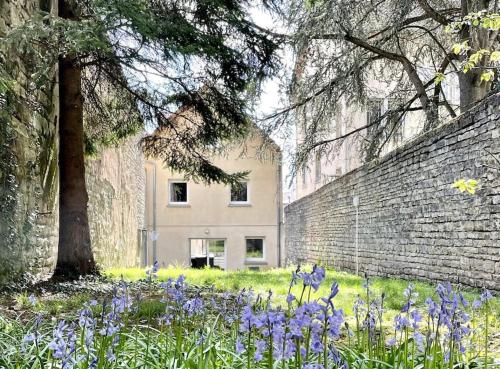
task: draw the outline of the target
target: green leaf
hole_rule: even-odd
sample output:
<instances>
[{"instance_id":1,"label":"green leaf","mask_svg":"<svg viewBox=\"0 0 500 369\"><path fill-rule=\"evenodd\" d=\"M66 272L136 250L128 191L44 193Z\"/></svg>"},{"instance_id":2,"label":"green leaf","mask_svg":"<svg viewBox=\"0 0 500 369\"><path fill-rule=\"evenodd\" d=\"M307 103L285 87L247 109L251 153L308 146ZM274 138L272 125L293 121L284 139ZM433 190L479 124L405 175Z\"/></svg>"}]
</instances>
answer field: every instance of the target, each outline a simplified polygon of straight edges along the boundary
<instances>
[{"instance_id":1,"label":"green leaf","mask_svg":"<svg viewBox=\"0 0 500 369\"><path fill-rule=\"evenodd\" d=\"M494 75L494 72L492 70L488 70L488 71L482 73L481 76L481 81L488 82L489 82L493 79Z\"/></svg>"},{"instance_id":2,"label":"green leaf","mask_svg":"<svg viewBox=\"0 0 500 369\"><path fill-rule=\"evenodd\" d=\"M434 81L435 85L438 85L446 79L444 78L446 78L444 74L440 72L437 72L435 76L435 77Z\"/></svg>"},{"instance_id":3,"label":"green leaf","mask_svg":"<svg viewBox=\"0 0 500 369\"><path fill-rule=\"evenodd\" d=\"M454 182L451 186L453 188L457 188L461 193L466 192L470 194L475 194L477 185L478 185L478 181L474 179L469 179L467 180L463 179L459 179Z\"/></svg>"},{"instance_id":4,"label":"green leaf","mask_svg":"<svg viewBox=\"0 0 500 369\"><path fill-rule=\"evenodd\" d=\"M452 47L452 52L457 55L461 53L462 51L462 45L460 44L454 44Z\"/></svg>"},{"instance_id":5,"label":"green leaf","mask_svg":"<svg viewBox=\"0 0 500 369\"><path fill-rule=\"evenodd\" d=\"M498 51L493 51L490 56L490 61L494 62L499 61L500 61L500 51L496 50Z\"/></svg>"}]
</instances>

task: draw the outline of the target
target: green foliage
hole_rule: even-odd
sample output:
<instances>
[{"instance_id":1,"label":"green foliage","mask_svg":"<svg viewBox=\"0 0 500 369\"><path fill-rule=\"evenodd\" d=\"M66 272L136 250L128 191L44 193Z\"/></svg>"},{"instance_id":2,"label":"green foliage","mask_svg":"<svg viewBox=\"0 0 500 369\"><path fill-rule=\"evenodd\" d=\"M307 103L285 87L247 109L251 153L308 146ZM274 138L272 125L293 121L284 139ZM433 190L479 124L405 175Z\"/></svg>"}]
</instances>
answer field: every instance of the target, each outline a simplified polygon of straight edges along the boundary
<instances>
[{"instance_id":1,"label":"green foliage","mask_svg":"<svg viewBox=\"0 0 500 369\"><path fill-rule=\"evenodd\" d=\"M1 42L16 48L28 66L30 79L29 83L33 91L47 83L51 75L48 71L55 65L60 56L70 56L82 67L87 151L93 153L102 145L112 145L127 135L137 131L143 124L161 129L163 140L156 133L142 140L146 154L162 158L168 166L198 180L232 182L242 179L242 173L231 175L213 165L208 154L232 140L246 135L248 124L245 95L248 85L258 90L261 81L275 71L277 63L274 53L279 45L275 39L249 21L248 9L249 3L234 0L224 1L205 0L166 2L150 0L91 0L73 3L74 19L65 19L42 12L8 34ZM184 129L185 121L171 118L185 110L195 111L199 118L188 129Z\"/></svg>"},{"instance_id":2,"label":"green foliage","mask_svg":"<svg viewBox=\"0 0 500 369\"><path fill-rule=\"evenodd\" d=\"M496 71L500 68L500 51L498 41L496 41L497 35L500 28L500 14L483 11L468 14L460 21L451 23L446 29L449 32L460 33L466 28L470 28L475 35L471 35L471 38L459 43L452 45L452 52L456 55L461 55L464 59L462 66L463 73L467 73L473 70L478 70L480 74L480 82L490 83L494 80Z\"/></svg>"},{"instance_id":3,"label":"green foliage","mask_svg":"<svg viewBox=\"0 0 500 369\"><path fill-rule=\"evenodd\" d=\"M466 192L470 194L475 194L477 185L478 185L478 181L474 179L466 179L468 180L462 179L457 179L451 186L452 188L456 188L457 189L461 192Z\"/></svg>"},{"instance_id":4,"label":"green foliage","mask_svg":"<svg viewBox=\"0 0 500 369\"><path fill-rule=\"evenodd\" d=\"M253 288L256 294L266 295L269 290L273 290L273 302L277 304L284 304L288 290L289 277L294 268L278 268L262 271L241 270L237 271L223 271L219 269L196 269L170 266L159 270L158 275L158 281L166 281L170 278L176 279L183 274L193 285L209 287L213 285L218 291L231 291L235 292L243 288ZM352 306L357 296L363 293L362 278L348 273L327 269L325 284L321 285L317 292L312 291L311 298L318 298L326 294L332 282L337 281L340 287L345 293L338 296L336 302L338 308L342 308L347 314L352 314ZM392 319L403 306L400 296L409 283L405 280L393 278L372 278L371 283L371 288L374 294L385 292L385 302L388 316ZM138 268L113 268L104 271L105 275L115 279L123 278L127 281L138 281L144 278L144 269ZM412 281L416 291L419 295L417 302L423 305L425 297L433 294L434 288L430 283ZM472 290L465 292L465 296L470 299L478 298L478 293ZM500 314L500 299L496 298L493 304L495 310Z\"/></svg>"},{"instance_id":5,"label":"green foliage","mask_svg":"<svg viewBox=\"0 0 500 369\"><path fill-rule=\"evenodd\" d=\"M115 284L112 293L105 293L88 302L80 298L70 311L50 317L44 309L43 295L38 299L32 295L23 294L18 299L24 306L23 314L16 320L0 316L0 364L4 369L25 368L71 368L79 369L144 368L210 369L337 368L342 367L372 369L426 368L431 369L492 367L491 355L486 348L491 342L490 329L497 329L493 306L495 299L485 290L472 305L465 303L470 297L452 291L450 287L440 285L434 293L397 280L399 305L396 318L387 313L387 289L383 295L367 281L362 288L360 278L351 276L353 285L360 292L356 298L352 315L340 311L338 297L354 294L346 283L332 284L315 293L305 274L294 275L294 283L290 283L290 270L277 270L261 273L265 277L287 276L281 282L294 297L279 308L269 302L273 293L266 291L260 296L247 289L235 294L227 294L186 284L183 277L170 279L167 283L156 283L157 270L146 275L142 269L142 282L129 284L122 281ZM302 347L293 354L283 357L271 353L285 353L285 345ZM394 319L396 330L388 329ZM466 328L457 323L467 320ZM274 339L284 341L276 346ZM465 354L460 350L463 344L466 349ZM30 307L37 313L34 317Z\"/></svg>"}]
</instances>

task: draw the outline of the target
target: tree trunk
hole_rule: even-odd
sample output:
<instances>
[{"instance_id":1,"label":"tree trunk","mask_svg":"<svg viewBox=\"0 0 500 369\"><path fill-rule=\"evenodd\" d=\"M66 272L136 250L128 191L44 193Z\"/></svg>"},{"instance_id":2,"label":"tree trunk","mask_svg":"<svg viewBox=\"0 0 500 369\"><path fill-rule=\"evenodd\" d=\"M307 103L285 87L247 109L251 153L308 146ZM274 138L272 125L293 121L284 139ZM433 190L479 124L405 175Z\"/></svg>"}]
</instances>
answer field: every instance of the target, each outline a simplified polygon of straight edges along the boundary
<instances>
[{"instance_id":1,"label":"tree trunk","mask_svg":"<svg viewBox=\"0 0 500 369\"><path fill-rule=\"evenodd\" d=\"M485 98L491 89L491 82L481 82L481 71L471 70L466 73L460 72L458 75L459 79L460 99L460 110L463 112L471 108L471 106ZM489 35L487 30L475 30L468 26L464 26L460 32L461 42L474 40L480 44L472 44L471 46L478 49L483 48L489 49L491 45L489 45ZM488 0L461 0L462 17L464 17L470 12L477 12L488 9L490 1ZM475 37L471 36L475 33Z\"/></svg>"},{"instance_id":2,"label":"tree trunk","mask_svg":"<svg viewBox=\"0 0 500 369\"><path fill-rule=\"evenodd\" d=\"M491 83L483 82L481 84L480 78L481 78L480 74L473 71L470 71L466 73L462 72L458 74L459 78L460 100L460 109L462 113L472 107L473 104L480 101L486 97L491 88Z\"/></svg>"},{"instance_id":3,"label":"tree trunk","mask_svg":"<svg viewBox=\"0 0 500 369\"><path fill-rule=\"evenodd\" d=\"M92 253L87 209L88 199L85 180L83 114L83 98L81 88L81 79L82 71L75 57L67 55L59 58L59 102L60 106L59 121L59 135L60 145L59 158L60 180L59 211L59 240L57 265L53 276L72 279L83 275L96 273L96 265ZM68 19L75 19L75 16L67 0L59 0L59 16Z\"/></svg>"}]
</instances>

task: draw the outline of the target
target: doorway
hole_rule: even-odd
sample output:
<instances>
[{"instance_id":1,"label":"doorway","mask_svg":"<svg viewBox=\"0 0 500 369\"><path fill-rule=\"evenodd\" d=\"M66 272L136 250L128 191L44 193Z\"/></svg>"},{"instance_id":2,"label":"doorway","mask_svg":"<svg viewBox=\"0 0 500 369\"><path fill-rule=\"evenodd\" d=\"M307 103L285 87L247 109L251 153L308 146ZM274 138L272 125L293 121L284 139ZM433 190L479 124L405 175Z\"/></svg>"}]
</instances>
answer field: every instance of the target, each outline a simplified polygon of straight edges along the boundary
<instances>
[{"instance_id":1,"label":"doorway","mask_svg":"<svg viewBox=\"0 0 500 369\"><path fill-rule=\"evenodd\" d=\"M216 268L224 270L226 269L226 255L225 251L226 247L224 239L190 239L190 263L192 268L203 268L208 266L212 268Z\"/></svg>"}]
</instances>

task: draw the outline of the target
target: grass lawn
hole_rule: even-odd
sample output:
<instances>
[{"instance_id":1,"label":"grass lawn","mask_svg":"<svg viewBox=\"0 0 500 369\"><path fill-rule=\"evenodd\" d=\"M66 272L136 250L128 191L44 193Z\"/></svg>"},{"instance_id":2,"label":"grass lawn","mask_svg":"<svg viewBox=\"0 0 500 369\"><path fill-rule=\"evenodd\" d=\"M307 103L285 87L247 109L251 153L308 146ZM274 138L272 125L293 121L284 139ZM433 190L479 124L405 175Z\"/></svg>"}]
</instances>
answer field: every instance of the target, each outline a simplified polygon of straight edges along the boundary
<instances>
[{"instance_id":1,"label":"grass lawn","mask_svg":"<svg viewBox=\"0 0 500 369\"><path fill-rule=\"evenodd\" d=\"M216 269L197 269L174 267L160 269L157 277L161 281L177 277L182 274L186 276L186 281L191 284L201 286L208 286L213 285L217 290L232 291L237 291L243 288L251 288L257 293L267 296L268 291L273 290L273 302L284 304L288 290L293 268L282 268L265 271L224 271ZM391 318L397 314L405 303L403 292L407 287L409 283L413 283L419 295L417 305L423 305L426 298L435 295L435 285L428 283L385 278L372 278L371 283L371 292L379 296L385 292L385 306L388 314ZM352 306L359 293L364 296L366 292L363 288L363 278L348 273L331 270L326 270L326 280L311 298L317 298L327 296L333 280L338 282L340 291L335 299L336 307L343 309L348 315L352 315ZM128 281L135 281L145 278L145 270L138 268L116 268L107 270L104 274L113 278L123 278ZM470 301L478 298L480 291L469 289L464 289L464 296ZM496 295L492 302L494 315L500 316L500 298ZM300 295L301 288L295 285L293 292L296 296ZM304 267L304 270L310 271L311 267Z\"/></svg>"}]
</instances>

